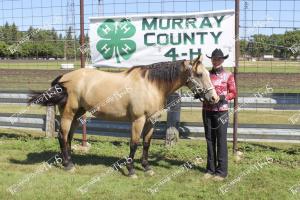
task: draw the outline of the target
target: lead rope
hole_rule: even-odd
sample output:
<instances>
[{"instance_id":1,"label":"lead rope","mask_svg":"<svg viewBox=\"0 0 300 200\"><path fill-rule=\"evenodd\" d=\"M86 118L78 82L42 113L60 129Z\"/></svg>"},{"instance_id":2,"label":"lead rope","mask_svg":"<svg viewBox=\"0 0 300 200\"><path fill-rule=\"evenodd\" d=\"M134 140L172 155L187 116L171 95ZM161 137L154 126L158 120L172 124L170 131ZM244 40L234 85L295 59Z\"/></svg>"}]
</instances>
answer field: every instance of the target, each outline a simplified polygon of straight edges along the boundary
<instances>
[{"instance_id":1,"label":"lead rope","mask_svg":"<svg viewBox=\"0 0 300 200\"><path fill-rule=\"evenodd\" d=\"M188 67L189 73L190 71L190 76L187 80L187 83L190 82L195 86L195 85L198 86L199 84L193 79L192 72L192 67L189 63ZM198 87L196 87L196 88L197 93L200 89L200 93L203 95L204 93L204 95L211 90L215 88L213 86L207 89L202 88ZM203 111L204 113L204 117L205 119L204 119L207 123L206 118L207 119L205 110ZM220 126L219 124L219 126L215 128L211 127L212 130L218 129ZM202 97L200 97L200 101L204 102L204 98ZM218 111L220 110L218 105ZM193 93L195 92L193 91L192 91Z\"/></svg>"},{"instance_id":2,"label":"lead rope","mask_svg":"<svg viewBox=\"0 0 300 200\"><path fill-rule=\"evenodd\" d=\"M212 127L212 123L211 126L211 130L215 130L219 128L221 124L220 124L216 127L214 127L216 128ZM204 115L206 123L207 123L206 116L207 118L206 112L204 109L203 113L204 111ZM217 107L219 113L220 111L220 106L218 102ZM219 117L218 120L219 122ZM222 123L222 122L221 121L221 123Z\"/></svg>"}]
</instances>

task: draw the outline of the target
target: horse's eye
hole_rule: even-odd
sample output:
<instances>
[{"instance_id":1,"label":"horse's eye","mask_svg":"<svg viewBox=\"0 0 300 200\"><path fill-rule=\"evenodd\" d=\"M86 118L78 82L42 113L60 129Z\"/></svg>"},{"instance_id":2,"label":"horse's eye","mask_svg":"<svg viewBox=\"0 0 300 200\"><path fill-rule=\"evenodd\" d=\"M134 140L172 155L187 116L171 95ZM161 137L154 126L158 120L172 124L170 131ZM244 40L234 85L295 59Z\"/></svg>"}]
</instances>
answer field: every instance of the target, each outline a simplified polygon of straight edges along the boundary
<instances>
[{"instance_id":1,"label":"horse's eye","mask_svg":"<svg viewBox=\"0 0 300 200\"><path fill-rule=\"evenodd\" d=\"M202 73L198 73L197 72L196 77L201 78L202 77Z\"/></svg>"}]
</instances>

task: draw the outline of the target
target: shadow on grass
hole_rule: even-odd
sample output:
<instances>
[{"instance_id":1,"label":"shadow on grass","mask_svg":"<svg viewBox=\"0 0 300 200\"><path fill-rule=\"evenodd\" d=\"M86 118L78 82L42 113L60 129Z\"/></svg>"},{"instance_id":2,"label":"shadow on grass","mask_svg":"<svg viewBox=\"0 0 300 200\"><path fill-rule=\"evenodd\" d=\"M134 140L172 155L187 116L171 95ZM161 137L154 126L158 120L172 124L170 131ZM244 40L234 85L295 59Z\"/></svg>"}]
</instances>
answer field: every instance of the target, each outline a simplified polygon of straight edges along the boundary
<instances>
[{"instance_id":1,"label":"shadow on grass","mask_svg":"<svg viewBox=\"0 0 300 200\"><path fill-rule=\"evenodd\" d=\"M256 151L260 149L260 150L269 151L277 152L279 151L283 151L283 149L282 149L268 145L261 144L257 143L251 143L247 144L244 144L242 148L241 149L241 150L250 151Z\"/></svg>"},{"instance_id":2,"label":"shadow on grass","mask_svg":"<svg viewBox=\"0 0 300 200\"><path fill-rule=\"evenodd\" d=\"M300 154L300 147L296 147L296 146L292 148L293 147L285 148L280 148L269 145L267 145L256 143L251 143L249 144L245 144L240 150L248 151L248 152L260 150L266 151L270 151L278 153L285 153L289 155L296 155Z\"/></svg>"},{"instance_id":3,"label":"shadow on grass","mask_svg":"<svg viewBox=\"0 0 300 200\"><path fill-rule=\"evenodd\" d=\"M24 132L23 132L19 134L9 133L0 133L0 139L8 139L27 140L25 141L30 140L42 140L46 139L45 137L41 136L32 136L31 134ZM19 129L18 131L20 132Z\"/></svg>"},{"instance_id":4,"label":"shadow on grass","mask_svg":"<svg viewBox=\"0 0 300 200\"><path fill-rule=\"evenodd\" d=\"M89 138L88 141L88 142L92 144L95 143L103 142L107 142L117 147L119 147L125 145L129 145L129 141L105 141L97 139L93 139ZM82 139L74 138L72 142L74 141L78 143L82 143ZM139 146L141 146L140 144Z\"/></svg>"},{"instance_id":5,"label":"shadow on grass","mask_svg":"<svg viewBox=\"0 0 300 200\"><path fill-rule=\"evenodd\" d=\"M83 166L86 165L103 165L108 167L111 166L117 162L121 163L125 161L125 159L123 158L112 156L107 156L92 154L88 154L82 155L73 153L72 156L72 161L77 165ZM45 151L43 152L36 152L27 154L27 159L23 160L10 159L9 161L12 163L16 164L25 165L36 164L40 163L45 162L52 158L53 163L54 161L54 156L59 152L51 151ZM182 165L188 161L177 160L166 158L165 159L163 155L157 154L150 154L149 158L150 156L149 162L150 166L161 167L161 168L172 169L172 166L176 166L178 167ZM140 159L135 159L135 169L139 170L143 170L140 163ZM194 169L204 173L205 169L199 166L196 166L192 168ZM159 162L164 162L168 164L163 165ZM125 174L124 170L122 171L121 169L120 173Z\"/></svg>"}]
</instances>

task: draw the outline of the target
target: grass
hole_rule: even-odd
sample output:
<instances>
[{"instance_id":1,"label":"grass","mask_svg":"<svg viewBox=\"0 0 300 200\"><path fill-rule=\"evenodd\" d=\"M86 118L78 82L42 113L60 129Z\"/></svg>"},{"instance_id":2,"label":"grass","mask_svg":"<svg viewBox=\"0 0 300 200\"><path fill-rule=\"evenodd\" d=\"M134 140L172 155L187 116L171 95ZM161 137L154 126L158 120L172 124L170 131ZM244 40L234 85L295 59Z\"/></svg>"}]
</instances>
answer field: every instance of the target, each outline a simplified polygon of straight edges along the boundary
<instances>
[{"instance_id":1,"label":"grass","mask_svg":"<svg viewBox=\"0 0 300 200\"><path fill-rule=\"evenodd\" d=\"M288 119L294 114L298 111L277 111L257 110L259 111L251 110L240 110L238 114L239 120L239 124L282 124L291 125L291 123ZM185 122L202 122L202 115L201 111L195 111L183 110L181 113L181 117L180 121ZM230 123L233 123L233 112L231 112L230 115Z\"/></svg>"},{"instance_id":2,"label":"grass","mask_svg":"<svg viewBox=\"0 0 300 200\"><path fill-rule=\"evenodd\" d=\"M240 61L239 64L239 72L242 73L246 73L244 72L250 73L248 72L257 73L300 73L300 62L298 61L254 61L256 62L250 61ZM232 68L231 71L233 71Z\"/></svg>"},{"instance_id":3,"label":"grass","mask_svg":"<svg viewBox=\"0 0 300 200\"><path fill-rule=\"evenodd\" d=\"M151 186L168 177L179 169L181 165L188 161L192 161L197 155L206 160L206 146L204 141L194 140L180 140L178 144L171 148L166 148L162 140L153 140L149 156L150 163L156 173L153 177L146 176L142 170L139 160L141 153L141 147L139 147L136 156L136 171L139 178L135 180L130 179L122 174L122 170L104 178L97 183L89 187L87 193L83 195L76 189L88 182L93 178L105 172L114 163L129 153L128 139L92 136L87 138L93 146L87 154L73 152L73 160L76 166L76 172L72 174L64 171L58 167L53 167L47 171L30 178L30 181L21 186L21 190L12 196L6 189L13 184L17 184L33 173L41 163L54 156L58 151L58 142L53 138L47 138L38 137L43 133L31 131L24 131L9 129L0 129L0 136L0 193L1 199L20 199L24 200L45 199L123 199L185 199L189 200L200 199L292 199L299 198L299 193L294 195L288 189L300 181L300 144L239 143L240 151L245 152L242 161L236 162L230 152L229 157L229 176L223 183L201 180L205 166L205 162L181 173L171 179L160 187L158 192L152 195L146 190ZM266 162L266 157L272 158L273 162L254 171L243 177L230 188L226 194L222 195L219 190L220 187L237 179L242 173L260 163ZM230 142L229 149L233 148ZM77 139L74 143L80 143Z\"/></svg>"},{"instance_id":4,"label":"grass","mask_svg":"<svg viewBox=\"0 0 300 200\"><path fill-rule=\"evenodd\" d=\"M46 112L46 108L41 106L34 106L36 105L26 108L28 107L24 105L8 104L0 104L0 113L20 113L25 110L27 111L23 114L45 114Z\"/></svg>"},{"instance_id":5,"label":"grass","mask_svg":"<svg viewBox=\"0 0 300 200\"><path fill-rule=\"evenodd\" d=\"M300 73L300 61L254 61L256 62L250 61L240 61L239 72L243 73L244 72L267 73ZM61 64L66 63L73 63L75 68L76 69L80 68L80 60L77 59L76 61L72 60L64 61L66 60L58 60L54 61L44 60L4 60L0 61L0 69L41 69L56 70L60 70ZM110 70L119 70L114 68L110 68ZM234 68L228 68L228 70L232 70ZM106 69L108 68L103 68Z\"/></svg>"},{"instance_id":6,"label":"grass","mask_svg":"<svg viewBox=\"0 0 300 200\"><path fill-rule=\"evenodd\" d=\"M45 69L58 70L61 68L61 64L68 63L72 63L76 69L79 68L80 68L80 60L75 61L73 60L67 60L69 61L61 60L52 61L46 60L3 60L1 61L0 62L0 69Z\"/></svg>"},{"instance_id":7,"label":"grass","mask_svg":"<svg viewBox=\"0 0 300 200\"><path fill-rule=\"evenodd\" d=\"M286 111L266 110L239 110L239 123L242 124L290 124L289 118L297 112L295 111ZM202 111L199 109L188 108L190 109L181 109L181 115L180 122L202 122ZM22 105L6 104L0 104L0 113L19 113L26 109L26 107ZM23 114L45 114L46 112L45 107L37 106L32 106ZM160 119L162 121L166 121L166 113L164 113ZM233 119L233 112L231 112L230 118L231 124ZM88 112L88 116L90 116Z\"/></svg>"},{"instance_id":8,"label":"grass","mask_svg":"<svg viewBox=\"0 0 300 200\"><path fill-rule=\"evenodd\" d=\"M0 60L0 69L33 69L52 70L60 70L61 68L61 64L74 64L74 68L77 69L79 69L81 67L80 58L75 61L76 60L53 60L55 61L44 60ZM102 70L109 70L118 71L121 69L119 68L113 68L103 67ZM123 70L127 68L122 69Z\"/></svg>"},{"instance_id":9,"label":"grass","mask_svg":"<svg viewBox=\"0 0 300 200\"><path fill-rule=\"evenodd\" d=\"M300 93L300 81L299 77L300 69L300 63L291 61L286 62L282 61L259 61L255 62L245 61L241 61L241 64L239 68L238 83L238 88L240 93L252 93L263 87L267 84L274 88L274 93ZM0 74L1 78L0 85L0 89L9 91L14 90L44 90L49 88L51 81L55 79L57 76L68 72L68 70L60 70L60 64L65 63L75 63L75 69L79 68L79 62L65 61L46 61L42 60L32 61L19 61L15 60L5 61L1 60L0 63ZM99 68L99 70L118 72L124 70L124 68ZM234 68L227 68L231 72Z\"/></svg>"}]
</instances>

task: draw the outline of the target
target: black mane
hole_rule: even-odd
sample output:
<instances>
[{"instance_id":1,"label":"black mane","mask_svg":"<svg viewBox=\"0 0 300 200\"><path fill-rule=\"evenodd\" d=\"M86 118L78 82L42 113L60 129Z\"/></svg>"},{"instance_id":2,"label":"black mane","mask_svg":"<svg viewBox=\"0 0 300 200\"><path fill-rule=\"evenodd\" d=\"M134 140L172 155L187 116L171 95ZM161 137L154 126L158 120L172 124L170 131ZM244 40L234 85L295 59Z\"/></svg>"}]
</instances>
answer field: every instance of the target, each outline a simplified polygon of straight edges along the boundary
<instances>
[{"instance_id":1,"label":"black mane","mask_svg":"<svg viewBox=\"0 0 300 200\"><path fill-rule=\"evenodd\" d=\"M141 70L141 74L144 78L146 76L146 72L148 72L148 77L147 75L148 80L153 81L173 82L174 81L178 79L180 75L182 65L183 65L184 60L178 60L180 61L166 62L162 62L156 63L149 65L135 66L129 69L126 73L128 74L136 69L140 69Z\"/></svg>"}]
</instances>

